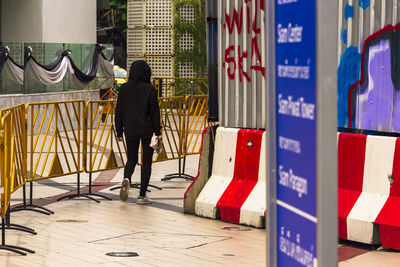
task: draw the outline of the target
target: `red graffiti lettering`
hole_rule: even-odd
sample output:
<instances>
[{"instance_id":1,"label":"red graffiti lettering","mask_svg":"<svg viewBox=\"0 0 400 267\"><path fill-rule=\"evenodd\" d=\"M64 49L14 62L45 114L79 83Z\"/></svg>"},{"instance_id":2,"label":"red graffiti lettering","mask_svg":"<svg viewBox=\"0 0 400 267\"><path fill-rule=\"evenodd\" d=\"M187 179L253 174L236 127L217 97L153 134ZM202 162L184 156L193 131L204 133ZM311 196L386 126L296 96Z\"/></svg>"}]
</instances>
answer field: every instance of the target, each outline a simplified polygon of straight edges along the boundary
<instances>
[{"instance_id":1,"label":"red graffiti lettering","mask_svg":"<svg viewBox=\"0 0 400 267\"><path fill-rule=\"evenodd\" d=\"M258 45L257 35L252 38L252 42L251 57L252 62L255 62L253 61L254 57L255 54L256 58L256 62L255 64L250 66L250 69L257 71L260 71L264 78L265 76L265 67L262 66L262 60L260 51Z\"/></svg>"},{"instance_id":2,"label":"red graffiti lettering","mask_svg":"<svg viewBox=\"0 0 400 267\"><path fill-rule=\"evenodd\" d=\"M248 71L253 71L260 72L265 79L265 68L261 51L259 47L258 38L261 33L261 27L260 22L265 24L265 18L261 16L265 10L265 5L263 0L244 0L240 8L241 9L234 8L229 15L227 8L225 11L225 18L224 29L227 30L227 36L228 40L237 40L237 38L228 37L231 35L241 35L243 26L243 3L245 4L245 12L247 28L245 25L243 38L251 38L251 54L246 48L245 50L238 44L228 46L225 50L225 56L223 66L226 70L229 79L234 81L237 69L238 67L238 76L240 83L244 80L251 83L251 78ZM244 60L252 64L248 67L243 65ZM234 56L237 50L237 57ZM236 27L236 33L233 32Z\"/></svg>"},{"instance_id":3,"label":"red graffiti lettering","mask_svg":"<svg viewBox=\"0 0 400 267\"><path fill-rule=\"evenodd\" d=\"M228 68L227 69L228 76L231 80L235 78L236 63L234 57L230 56L230 52L233 51L234 51L234 46L232 45L225 50L225 58L224 67ZM230 71L231 69L230 63L233 63L233 70L232 72Z\"/></svg>"},{"instance_id":4,"label":"red graffiti lettering","mask_svg":"<svg viewBox=\"0 0 400 267\"><path fill-rule=\"evenodd\" d=\"M235 7L233 10L232 22L230 16L226 10L225 13L225 21L224 28L226 24L227 25L229 33L231 35L234 29L234 25L236 25L237 30L238 34L240 34L242 30L243 20L243 7L241 7L240 12L240 17L238 12Z\"/></svg>"},{"instance_id":5,"label":"red graffiti lettering","mask_svg":"<svg viewBox=\"0 0 400 267\"><path fill-rule=\"evenodd\" d=\"M258 4L257 6L258 1L256 0L255 5L255 12L253 21L253 25L252 28L254 33L256 34L260 34L261 30L258 26L257 28L258 12Z\"/></svg>"},{"instance_id":6,"label":"red graffiti lettering","mask_svg":"<svg viewBox=\"0 0 400 267\"><path fill-rule=\"evenodd\" d=\"M247 7L247 33L250 34L251 32L251 21L250 8L248 4Z\"/></svg>"},{"instance_id":7,"label":"red graffiti lettering","mask_svg":"<svg viewBox=\"0 0 400 267\"><path fill-rule=\"evenodd\" d=\"M240 82L242 82L242 77L243 75L246 79L248 83L249 81L250 83L251 79L248 75L248 74L243 68L243 59L246 58L247 58L248 52L246 50L241 53L241 48L239 44L238 49L238 58L239 76Z\"/></svg>"}]
</instances>

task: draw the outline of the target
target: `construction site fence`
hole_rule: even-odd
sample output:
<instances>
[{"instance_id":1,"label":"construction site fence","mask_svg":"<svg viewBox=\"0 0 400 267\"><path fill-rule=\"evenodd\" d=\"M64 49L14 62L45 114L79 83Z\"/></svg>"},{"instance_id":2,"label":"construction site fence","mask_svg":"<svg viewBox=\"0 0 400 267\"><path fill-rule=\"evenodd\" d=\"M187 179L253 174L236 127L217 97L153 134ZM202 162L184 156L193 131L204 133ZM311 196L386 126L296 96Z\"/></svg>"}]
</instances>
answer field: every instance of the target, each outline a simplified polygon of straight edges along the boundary
<instances>
[{"instance_id":1,"label":"construction site fence","mask_svg":"<svg viewBox=\"0 0 400 267\"><path fill-rule=\"evenodd\" d=\"M125 140L118 142L114 121L117 100L102 100L94 101L73 100L69 101L60 101L24 104L0 110L0 185L1 217L4 218L10 202L11 194L27 182L85 172L91 173L124 167L127 160ZM200 135L207 125L207 103L208 97L204 95L164 97L158 98L160 110L163 141L163 149L161 153L154 156L153 162L181 159L188 155L198 154L201 150L201 140Z\"/></svg>"}]
</instances>

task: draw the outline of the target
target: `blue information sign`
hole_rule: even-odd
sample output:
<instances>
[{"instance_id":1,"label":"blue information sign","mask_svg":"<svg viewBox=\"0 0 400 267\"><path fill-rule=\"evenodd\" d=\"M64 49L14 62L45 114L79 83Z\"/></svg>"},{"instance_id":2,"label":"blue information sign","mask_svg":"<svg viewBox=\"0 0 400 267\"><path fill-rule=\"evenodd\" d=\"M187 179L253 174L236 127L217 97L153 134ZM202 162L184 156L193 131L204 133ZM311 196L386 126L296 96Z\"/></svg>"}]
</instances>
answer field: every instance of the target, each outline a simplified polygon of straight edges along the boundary
<instances>
[{"instance_id":1,"label":"blue information sign","mask_svg":"<svg viewBox=\"0 0 400 267\"><path fill-rule=\"evenodd\" d=\"M277 166L277 260L278 266L314 266L317 262L317 220L316 209L317 205L316 180L316 83L316 0L276 0L275 42L276 48L276 74Z\"/></svg>"}]
</instances>

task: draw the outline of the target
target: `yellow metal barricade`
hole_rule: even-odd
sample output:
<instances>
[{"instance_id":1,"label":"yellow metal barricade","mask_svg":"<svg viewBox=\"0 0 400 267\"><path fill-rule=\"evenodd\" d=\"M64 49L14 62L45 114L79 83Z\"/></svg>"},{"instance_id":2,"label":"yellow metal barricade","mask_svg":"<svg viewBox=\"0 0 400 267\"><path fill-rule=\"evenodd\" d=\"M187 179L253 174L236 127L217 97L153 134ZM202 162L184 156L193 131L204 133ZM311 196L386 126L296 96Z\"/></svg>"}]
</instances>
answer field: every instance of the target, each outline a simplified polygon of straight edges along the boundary
<instances>
[{"instance_id":1,"label":"yellow metal barricade","mask_svg":"<svg viewBox=\"0 0 400 267\"><path fill-rule=\"evenodd\" d=\"M161 122L163 142L163 149L161 153L156 156L155 161L162 161L182 158L184 155L184 145L183 141L185 133L186 108L185 105L185 97L164 97L159 99L160 112L161 118Z\"/></svg>"},{"instance_id":2,"label":"yellow metal barricade","mask_svg":"<svg viewBox=\"0 0 400 267\"><path fill-rule=\"evenodd\" d=\"M27 181L31 181L83 172L84 168L82 153L84 148L84 122L85 102L82 100L72 100L70 101L62 101L38 103L30 103L26 105L27 118L28 124L27 138L28 148L28 165L29 172Z\"/></svg>"},{"instance_id":3,"label":"yellow metal barricade","mask_svg":"<svg viewBox=\"0 0 400 267\"><path fill-rule=\"evenodd\" d=\"M192 78L170 77L158 77L157 79L162 80L162 88L163 96L173 96L194 95L204 95L208 93L208 86L206 78Z\"/></svg>"},{"instance_id":4,"label":"yellow metal barricade","mask_svg":"<svg viewBox=\"0 0 400 267\"><path fill-rule=\"evenodd\" d=\"M13 127L12 138L14 143L15 155L14 153L13 163L16 167L15 180L14 178L12 189L11 187L12 193L24 184L26 183L27 173L27 142L26 127L25 106L22 104L16 106L1 110L0 113L0 118L4 114L10 112Z\"/></svg>"},{"instance_id":5,"label":"yellow metal barricade","mask_svg":"<svg viewBox=\"0 0 400 267\"><path fill-rule=\"evenodd\" d=\"M2 202L1 213L4 216L10 200L10 195L23 185L26 183L27 173L26 163L27 163L26 132L25 109L24 105L19 105L10 108L4 109L0 111L1 124L0 135L0 149L1 147L0 156L1 182L2 191L1 204Z\"/></svg>"},{"instance_id":6,"label":"yellow metal barricade","mask_svg":"<svg viewBox=\"0 0 400 267\"><path fill-rule=\"evenodd\" d=\"M0 168L1 182L0 186L1 202L1 218L5 218L6 213L10 202L11 191L12 187L12 181L15 176L15 166L13 163L14 144L12 136L13 129L12 116L12 112L8 111L1 114L0 131Z\"/></svg>"},{"instance_id":7,"label":"yellow metal barricade","mask_svg":"<svg viewBox=\"0 0 400 267\"><path fill-rule=\"evenodd\" d=\"M201 150L201 136L203 131L207 126L207 120L208 112L207 108L208 100L208 95L198 95L194 96L186 96L186 120L187 118L186 127L186 131L184 140L185 146L185 155L199 154Z\"/></svg>"},{"instance_id":8,"label":"yellow metal barricade","mask_svg":"<svg viewBox=\"0 0 400 267\"><path fill-rule=\"evenodd\" d=\"M110 100L104 101L98 100L100 101L89 101L86 105L87 114L85 119L87 127L86 131L87 141L85 148L87 150L85 164L85 171L89 173L124 167L126 160L126 146L125 141L121 142L118 142L114 123L114 117L116 104L116 100ZM107 108L103 108L105 105Z\"/></svg>"}]
</instances>

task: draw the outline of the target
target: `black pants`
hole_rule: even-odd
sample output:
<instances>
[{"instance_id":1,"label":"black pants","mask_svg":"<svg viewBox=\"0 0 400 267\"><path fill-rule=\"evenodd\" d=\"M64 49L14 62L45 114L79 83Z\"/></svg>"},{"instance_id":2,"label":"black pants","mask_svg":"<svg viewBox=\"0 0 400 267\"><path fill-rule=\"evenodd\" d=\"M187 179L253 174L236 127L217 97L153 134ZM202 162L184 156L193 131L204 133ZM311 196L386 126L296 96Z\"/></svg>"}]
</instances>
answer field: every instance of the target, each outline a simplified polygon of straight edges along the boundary
<instances>
[{"instance_id":1,"label":"black pants","mask_svg":"<svg viewBox=\"0 0 400 267\"><path fill-rule=\"evenodd\" d=\"M150 146L151 138L152 137L141 139L143 148L143 153L141 171L141 180L140 195L144 197L146 194L147 188L150 180L151 172L152 159L154 151ZM131 182L131 177L134 172L136 165L138 161L138 152L139 148L140 140L126 140L127 148L127 155L128 159L124 169L124 178L128 178Z\"/></svg>"}]
</instances>

